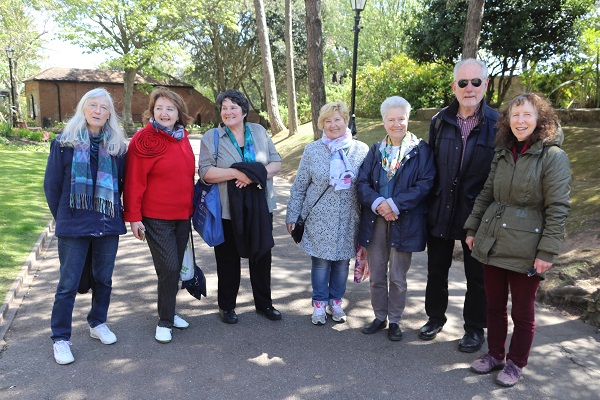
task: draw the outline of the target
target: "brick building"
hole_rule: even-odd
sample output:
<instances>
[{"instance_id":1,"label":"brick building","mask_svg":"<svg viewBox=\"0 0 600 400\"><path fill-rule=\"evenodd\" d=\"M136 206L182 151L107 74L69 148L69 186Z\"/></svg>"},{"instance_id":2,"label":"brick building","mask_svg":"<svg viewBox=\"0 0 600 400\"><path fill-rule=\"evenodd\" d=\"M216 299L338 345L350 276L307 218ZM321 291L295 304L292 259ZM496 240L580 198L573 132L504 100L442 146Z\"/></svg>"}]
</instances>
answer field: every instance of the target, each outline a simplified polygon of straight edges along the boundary
<instances>
[{"instance_id":1,"label":"brick building","mask_svg":"<svg viewBox=\"0 0 600 400\"><path fill-rule=\"evenodd\" d=\"M111 95L115 103L116 110L120 113L122 109L124 88L123 83L123 71L58 68L54 67L41 72L25 81L25 93L27 100L27 112L29 117L37 122L38 126L47 127L51 126L58 122L65 122L73 114L78 102L85 93L93 88L104 87ZM190 85L175 79L163 82L137 74L132 101L132 117L134 122L142 122L142 115L148 104L148 96L141 88L160 86L166 87L181 95L188 107L190 113L195 119L194 124L207 123L214 120L216 111L214 103L197 91ZM221 119L217 112L216 118Z\"/></svg>"}]
</instances>

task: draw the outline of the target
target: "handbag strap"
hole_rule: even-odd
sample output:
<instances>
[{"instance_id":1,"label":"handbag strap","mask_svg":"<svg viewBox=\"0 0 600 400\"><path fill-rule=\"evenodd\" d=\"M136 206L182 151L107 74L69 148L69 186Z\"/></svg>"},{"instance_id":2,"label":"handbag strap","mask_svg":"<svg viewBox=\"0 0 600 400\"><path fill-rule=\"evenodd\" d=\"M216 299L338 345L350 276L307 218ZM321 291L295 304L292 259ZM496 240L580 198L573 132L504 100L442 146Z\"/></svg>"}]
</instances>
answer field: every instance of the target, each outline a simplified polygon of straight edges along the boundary
<instances>
[{"instance_id":1,"label":"handbag strap","mask_svg":"<svg viewBox=\"0 0 600 400\"><path fill-rule=\"evenodd\" d=\"M217 128L214 128L214 138L215 156L215 164L216 164L218 157L218 145L219 141L218 132Z\"/></svg>"},{"instance_id":2,"label":"handbag strap","mask_svg":"<svg viewBox=\"0 0 600 400\"><path fill-rule=\"evenodd\" d=\"M309 215L312 210L317 204L323 196L331 186L329 185L328 185L315 202L309 211L304 219L306 221Z\"/></svg>"},{"instance_id":3,"label":"handbag strap","mask_svg":"<svg viewBox=\"0 0 600 400\"><path fill-rule=\"evenodd\" d=\"M196 263L195 256L195 252L193 238L193 232L191 224L190 227L190 243L192 251L193 260L194 266Z\"/></svg>"}]
</instances>

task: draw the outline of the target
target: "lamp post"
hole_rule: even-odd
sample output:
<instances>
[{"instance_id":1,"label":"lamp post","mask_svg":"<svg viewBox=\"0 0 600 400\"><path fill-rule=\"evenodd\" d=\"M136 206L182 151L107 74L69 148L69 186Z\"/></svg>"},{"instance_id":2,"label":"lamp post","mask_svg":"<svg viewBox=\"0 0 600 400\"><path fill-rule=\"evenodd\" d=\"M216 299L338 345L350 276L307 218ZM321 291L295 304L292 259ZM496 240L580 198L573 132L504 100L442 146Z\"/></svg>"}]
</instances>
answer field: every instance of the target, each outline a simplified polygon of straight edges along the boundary
<instances>
[{"instance_id":1,"label":"lamp post","mask_svg":"<svg viewBox=\"0 0 600 400\"><path fill-rule=\"evenodd\" d=\"M8 58L9 64L9 72L10 86L12 103L11 114L13 124L13 128L16 124L16 113L15 115L16 109L15 97L13 81L12 63L12 59L14 52L15 51L11 48L9 47L5 49Z\"/></svg>"},{"instance_id":2,"label":"lamp post","mask_svg":"<svg viewBox=\"0 0 600 400\"><path fill-rule=\"evenodd\" d=\"M356 12L354 17L355 23L353 28L354 34L353 59L352 74L351 100L350 119L349 128L353 137L357 135L355 119L355 100L356 84L357 62L358 39L359 31L363 28L359 25L360 21L360 12L364 10L367 0L350 0L352 10Z\"/></svg>"}]
</instances>

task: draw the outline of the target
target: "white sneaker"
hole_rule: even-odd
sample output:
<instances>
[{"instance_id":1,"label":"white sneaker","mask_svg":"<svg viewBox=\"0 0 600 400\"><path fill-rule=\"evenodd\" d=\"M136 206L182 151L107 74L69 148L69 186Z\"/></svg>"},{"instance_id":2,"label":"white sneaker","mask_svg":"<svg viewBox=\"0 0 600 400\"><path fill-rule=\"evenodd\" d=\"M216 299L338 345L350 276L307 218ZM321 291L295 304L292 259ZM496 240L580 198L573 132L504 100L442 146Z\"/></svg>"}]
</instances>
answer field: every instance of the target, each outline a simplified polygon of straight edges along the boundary
<instances>
[{"instance_id":1,"label":"white sneaker","mask_svg":"<svg viewBox=\"0 0 600 400\"><path fill-rule=\"evenodd\" d=\"M326 321L327 315L325 311L326 302L322 301L314 301L314 309L313 314L311 320L314 325L324 325Z\"/></svg>"},{"instance_id":2,"label":"white sneaker","mask_svg":"<svg viewBox=\"0 0 600 400\"><path fill-rule=\"evenodd\" d=\"M328 305L326 308L326 312L327 314L332 315L332 320L336 322L342 323L346 322L346 315L342 308L342 300L333 300L333 301L332 305Z\"/></svg>"},{"instance_id":3,"label":"white sneaker","mask_svg":"<svg viewBox=\"0 0 600 400\"><path fill-rule=\"evenodd\" d=\"M175 314L174 319L173 327L179 329L185 329L189 327L189 323L182 318Z\"/></svg>"},{"instance_id":4,"label":"white sneaker","mask_svg":"<svg viewBox=\"0 0 600 400\"><path fill-rule=\"evenodd\" d=\"M109 345L115 343L117 339L116 335L109 329L105 323L95 326L94 328L90 327L90 336L93 338L98 339L104 344Z\"/></svg>"},{"instance_id":5,"label":"white sneaker","mask_svg":"<svg viewBox=\"0 0 600 400\"><path fill-rule=\"evenodd\" d=\"M69 364L75 361L70 348L72 342L64 340L54 342L53 346L54 356L56 363L63 365Z\"/></svg>"},{"instance_id":6,"label":"white sneaker","mask_svg":"<svg viewBox=\"0 0 600 400\"><path fill-rule=\"evenodd\" d=\"M167 343L171 342L172 338L172 330L169 328L157 326L156 329L155 340L161 343Z\"/></svg>"}]
</instances>

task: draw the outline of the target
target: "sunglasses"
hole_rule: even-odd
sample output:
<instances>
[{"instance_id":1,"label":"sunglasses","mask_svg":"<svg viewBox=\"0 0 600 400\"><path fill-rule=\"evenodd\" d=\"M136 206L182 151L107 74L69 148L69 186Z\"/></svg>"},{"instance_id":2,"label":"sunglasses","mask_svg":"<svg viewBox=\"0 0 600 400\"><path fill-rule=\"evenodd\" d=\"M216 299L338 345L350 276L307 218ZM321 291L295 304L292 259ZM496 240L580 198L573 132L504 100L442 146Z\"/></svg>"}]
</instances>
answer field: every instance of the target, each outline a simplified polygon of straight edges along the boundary
<instances>
[{"instance_id":1,"label":"sunglasses","mask_svg":"<svg viewBox=\"0 0 600 400\"><path fill-rule=\"evenodd\" d=\"M480 87L483 81L480 79L478 78L474 78L470 80L471 84L475 87ZM457 81L457 84L460 88L464 88L468 85L469 81L468 79L461 79Z\"/></svg>"}]
</instances>

